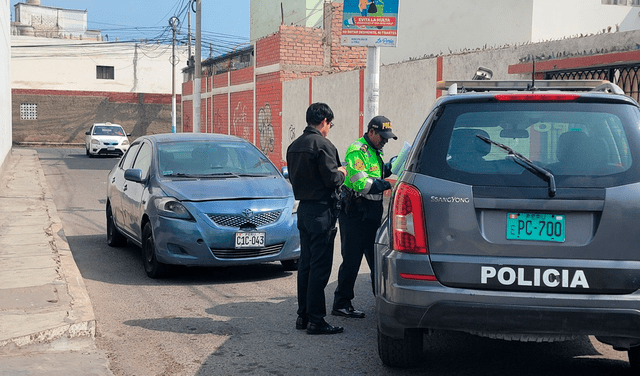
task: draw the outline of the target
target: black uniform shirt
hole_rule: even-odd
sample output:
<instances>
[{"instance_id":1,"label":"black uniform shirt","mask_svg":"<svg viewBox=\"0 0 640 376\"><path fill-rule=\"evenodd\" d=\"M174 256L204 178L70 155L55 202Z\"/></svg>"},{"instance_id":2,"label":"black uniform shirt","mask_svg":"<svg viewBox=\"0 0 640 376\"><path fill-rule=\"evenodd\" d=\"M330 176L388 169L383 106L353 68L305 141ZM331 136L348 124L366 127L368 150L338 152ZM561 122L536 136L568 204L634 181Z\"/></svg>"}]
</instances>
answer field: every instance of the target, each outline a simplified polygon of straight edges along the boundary
<instances>
[{"instance_id":1,"label":"black uniform shirt","mask_svg":"<svg viewBox=\"0 0 640 376\"><path fill-rule=\"evenodd\" d=\"M307 125L302 135L292 142L288 148L286 157L289 173L289 177L294 193L295 198L299 200L329 201L333 192L343 184L345 177L338 169L341 165L337 148L315 128Z\"/></svg>"}]
</instances>

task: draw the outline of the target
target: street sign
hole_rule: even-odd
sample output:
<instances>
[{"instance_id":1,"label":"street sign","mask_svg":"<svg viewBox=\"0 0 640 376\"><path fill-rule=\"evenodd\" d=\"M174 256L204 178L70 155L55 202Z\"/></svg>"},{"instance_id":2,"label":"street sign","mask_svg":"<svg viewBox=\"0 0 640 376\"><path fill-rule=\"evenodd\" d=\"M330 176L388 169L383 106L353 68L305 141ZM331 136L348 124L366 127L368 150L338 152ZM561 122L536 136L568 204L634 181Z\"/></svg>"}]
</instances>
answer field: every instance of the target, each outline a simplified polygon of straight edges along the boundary
<instances>
[{"instance_id":1,"label":"street sign","mask_svg":"<svg viewBox=\"0 0 640 376\"><path fill-rule=\"evenodd\" d=\"M399 0L344 0L343 15L343 22L341 43L345 46L382 47L395 47L397 43L398 7Z\"/></svg>"}]
</instances>

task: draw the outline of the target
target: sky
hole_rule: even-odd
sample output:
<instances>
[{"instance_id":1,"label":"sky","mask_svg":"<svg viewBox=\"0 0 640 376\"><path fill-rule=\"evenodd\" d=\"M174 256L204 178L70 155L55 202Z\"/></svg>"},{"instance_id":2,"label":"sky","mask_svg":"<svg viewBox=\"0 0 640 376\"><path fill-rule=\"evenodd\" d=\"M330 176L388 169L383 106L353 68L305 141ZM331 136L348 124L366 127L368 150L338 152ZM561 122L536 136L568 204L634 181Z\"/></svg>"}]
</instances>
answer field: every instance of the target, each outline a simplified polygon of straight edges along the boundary
<instances>
[{"instance_id":1,"label":"sky","mask_svg":"<svg viewBox=\"0 0 640 376\"><path fill-rule=\"evenodd\" d=\"M145 39L152 41L160 40L170 42L171 36L169 25L169 19L173 16L178 17L182 23L177 38L186 41L188 24L187 13L186 9L190 0L40 0L41 5L49 7L80 10L87 10L88 28L92 30L101 30L103 36L108 35L109 41L114 41L116 37L121 41L127 41ZM210 44L213 46L214 56L224 54L240 44L245 46L249 43L250 25L250 0L201 0L201 11L202 53L208 56ZM20 2L26 3L26 1L11 0L11 20L15 22L14 5ZM191 11L191 32L195 41L195 14ZM194 1L193 10L196 6Z\"/></svg>"}]
</instances>

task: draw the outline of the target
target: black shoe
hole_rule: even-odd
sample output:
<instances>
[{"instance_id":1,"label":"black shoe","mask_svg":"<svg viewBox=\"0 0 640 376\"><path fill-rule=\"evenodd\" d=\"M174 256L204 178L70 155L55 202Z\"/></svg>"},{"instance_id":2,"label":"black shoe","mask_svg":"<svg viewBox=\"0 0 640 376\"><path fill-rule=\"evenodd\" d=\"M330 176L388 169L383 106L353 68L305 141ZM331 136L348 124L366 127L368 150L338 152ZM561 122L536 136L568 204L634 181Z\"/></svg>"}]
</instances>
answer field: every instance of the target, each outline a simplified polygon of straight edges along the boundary
<instances>
[{"instance_id":1,"label":"black shoe","mask_svg":"<svg viewBox=\"0 0 640 376\"><path fill-rule=\"evenodd\" d=\"M310 323L307 329L307 333L312 335L319 334L335 334L343 332L344 328L336 326L336 327L329 325L324 320L318 323Z\"/></svg>"},{"instance_id":2,"label":"black shoe","mask_svg":"<svg viewBox=\"0 0 640 376\"><path fill-rule=\"evenodd\" d=\"M352 307L347 308L333 309L331 313L332 315L337 316L342 316L350 318L363 318L365 317L365 313L361 311L357 310Z\"/></svg>"},{"instance_id":3,"label":"black shoe","mask_svg":"<svg viewBox=\"0 0 640 376\"><path fill-rule=\"evenodd\" d=\"M296 321L296 329L299 330L307 329L308 319L300 316L299 315Z\"/></svg>"}]
</instances>

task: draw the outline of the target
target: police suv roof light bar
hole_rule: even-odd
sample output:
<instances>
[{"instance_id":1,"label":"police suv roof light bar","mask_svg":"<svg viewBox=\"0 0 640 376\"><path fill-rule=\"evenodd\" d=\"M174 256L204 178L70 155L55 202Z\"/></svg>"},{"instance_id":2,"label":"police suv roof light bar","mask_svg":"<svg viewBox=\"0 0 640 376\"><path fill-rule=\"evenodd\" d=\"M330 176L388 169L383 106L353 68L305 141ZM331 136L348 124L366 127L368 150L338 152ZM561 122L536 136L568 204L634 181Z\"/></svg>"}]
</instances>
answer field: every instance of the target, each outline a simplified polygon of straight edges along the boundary
<instances>
[{"instance_id":1,"label":"police suv roof light bar","mask_svg":"<svg viewBox=\"0 0 640 376\"><path fill-rule=\"evenodd\" d=\"M471 92L498 91L528 91L532 90L531 81L527 80L503 80L499 81L483 80L446 80L437 82L437 90L446 90L450 96L457 93ZM534 90L548 90L571 91L595 91L619 94L625 94L622 89L606 80L536 80Z\"/></svg>"}]
</instances>

